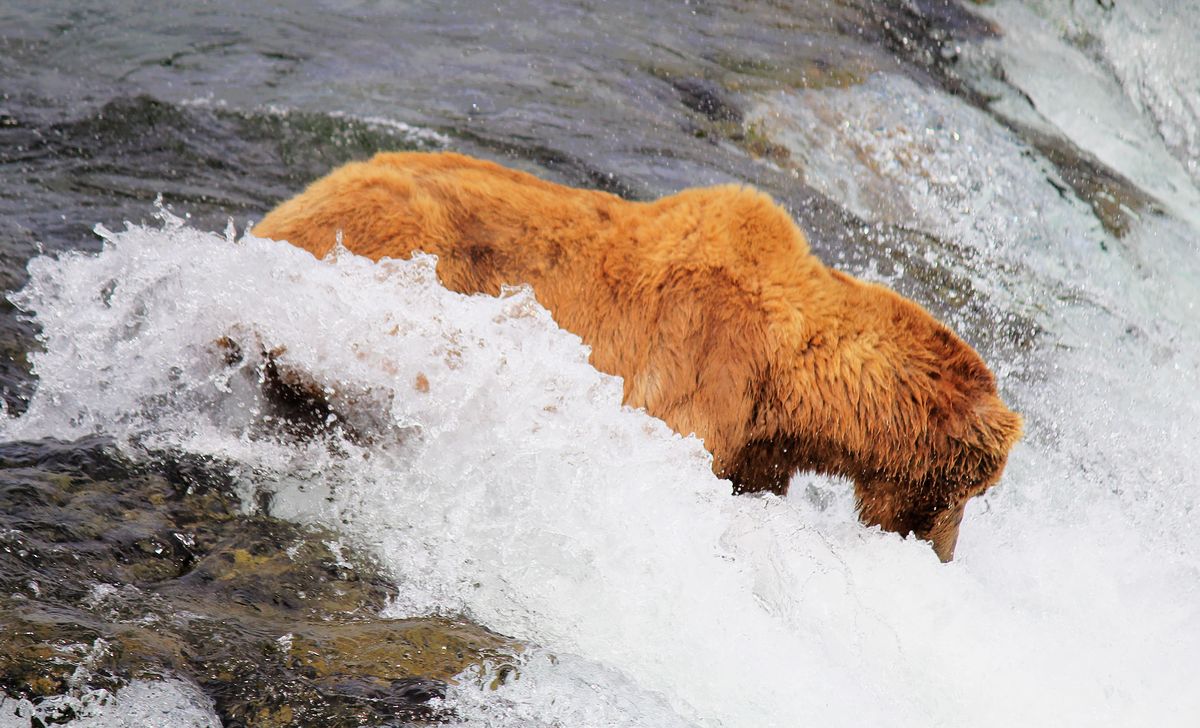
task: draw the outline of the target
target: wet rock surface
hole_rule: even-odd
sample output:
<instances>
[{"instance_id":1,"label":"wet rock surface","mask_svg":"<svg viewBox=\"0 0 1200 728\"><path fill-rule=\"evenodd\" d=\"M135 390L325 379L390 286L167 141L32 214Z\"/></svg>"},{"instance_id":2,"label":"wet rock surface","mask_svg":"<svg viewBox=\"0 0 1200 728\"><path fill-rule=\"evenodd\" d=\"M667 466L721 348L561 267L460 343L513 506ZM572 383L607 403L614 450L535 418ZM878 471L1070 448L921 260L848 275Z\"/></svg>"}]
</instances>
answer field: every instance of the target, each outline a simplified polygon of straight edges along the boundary
<instances>
[{"instance_id":1,"label":"wet rock surface","mask_svg":"<svg viewBox=\"0 0 1200 728\"><path fill-rule=\"evenodd\" d=\"M151 464L132 464L103 439L71 443L47 441L0 445L0 692L29 701L123 686L128 680L179 677L193 681L212 700L225 726L377 725L446 720L429 700L442 695L446 682L473 663L504 660L516 647L506 639L463 621L383 619L378 615L395 589L378 567L341 544L335 534L241 511L232 476L217 463L161 456Z\"/></svg>"}]
</instances>

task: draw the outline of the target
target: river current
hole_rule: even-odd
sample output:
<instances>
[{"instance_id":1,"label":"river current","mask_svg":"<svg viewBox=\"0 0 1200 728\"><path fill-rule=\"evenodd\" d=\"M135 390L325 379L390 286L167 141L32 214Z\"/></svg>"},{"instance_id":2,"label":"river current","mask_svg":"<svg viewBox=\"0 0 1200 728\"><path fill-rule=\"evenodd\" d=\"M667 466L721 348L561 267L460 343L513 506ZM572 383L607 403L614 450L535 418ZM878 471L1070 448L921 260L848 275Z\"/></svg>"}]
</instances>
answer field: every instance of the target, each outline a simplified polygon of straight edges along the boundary
<instances>
[{"instance_id":1,"label":"river current","mask_svg":"<svg viewBox=\"0 0 1200 728\"><path fill-rule=\"evenodd\" d=\"M936 2L427 3L317 2L258 10L223 1L154 12L137 3L10 3L0 10L0 275L13 301L3 318L4 441L112 439L129 454L170 451L232 462L247 504L269 502L272 516L333 528L346 548L370 554L396 582L386 616L459 615L524 644L514 680L475 667L438 698L467 726L1190 726L1200 712L1200 394L1200 100L1199 11L1187 2L997 2L965 6ZM382 148L453 149L497 159L558 181L645 199L692 186L743 180L788 205L826 263L892 286L934 311L983 353L1028 430L999 486L968 506L954 563L941 565L925 543L859 525L847 482L799 473L786 497L731 497L699 443L620 403L620 381L592 370L579 338L560 330L527 290L464 298L438 285L430 258L374 263L344 253L325 260L244 233L253 219L335 165ZM230 367L213 343L226 336L320 383L349 423L312 442L259 436L267 407L247 368ZM76 725L220 725L211 702L185 679L137 680L81 711ZM30 705L0 702L0 726L29 725Z\"/></svg>"}]
</instances>

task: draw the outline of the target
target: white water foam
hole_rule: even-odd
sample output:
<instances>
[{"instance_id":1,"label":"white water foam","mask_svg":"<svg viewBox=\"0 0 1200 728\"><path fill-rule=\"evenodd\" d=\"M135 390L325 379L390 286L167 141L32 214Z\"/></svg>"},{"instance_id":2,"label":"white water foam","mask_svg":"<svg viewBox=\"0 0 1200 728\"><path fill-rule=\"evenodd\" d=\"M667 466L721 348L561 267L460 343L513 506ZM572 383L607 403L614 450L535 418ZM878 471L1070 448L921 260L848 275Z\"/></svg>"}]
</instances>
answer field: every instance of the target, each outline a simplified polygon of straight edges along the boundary
<instances>
[{"instance_id":1,"label":"white water foam","mask_svg":"<svg viewBox=\"0 0 1200 728\"><path fill-rule=\"evenodd\" d=\"M672 434L658 420L620 406L620 382L591 369L579 339L558 329L526 290L495 298L451 294L436 283L431 259L374 263L346 254L324 263L280 242L224 238L173 224L108 233L103 253L35 259L30 284L18 299L44 326L46 351L34 358L40 386L26 416L4 423L3 437L78 436L99 431L146 445L213 454L241 462L255 485L273 490L278 515L330 524L357 548L370 549L394 571L401 592L392 614L459 613L533 645L515 680L493 692L486 678L466 676L447 698L469 724L607 726L841 726L1176 725L1200 708L1200 696L1187 688L1200 663L1197 539L1188 528L1195 505L1194 462L1171 451L1195 437L1197 417L1164 424L1127 383L1116 401L1083 391L1066 375L1024 398L1039 402L1040 435L1015 450L1004 485L968 509L956 563L941 565L926 544L857 525L847 484L801 475L788 499L731 497L697 441ZM266 412L256 382L260 350L276 350L280 364L319 383L374 443L360 446L346 439L300 444L255 435ZM1122 343L1113 356L1084 346L1069 350L1061 365L1112 384L1123 360L1142 361L1140 344ZM1151 404L1192 412L1171 365L1196 361L1171 349L1164 365L1138 372ZM226 335L240 342L246 359L232 367L214 342Z\"/></svg>"},{"instance_id":2,"label":"white water foam","mask_svg":"<svg viewBox=\"0 0 1200 728\"><path fill-rule=\"evenodd\" d=\"M1047 2L1043 0L1005 0L979 9L1006 30L1000 38L968 53L970 60L999 63L1008 84L1020 90L1021 100L1002 99L1003 110L1019 119L1031 111L1163 203L1174 215L1200 227L1200 86L1200 53L1200 5L1186 0L1125 0L1121 2Z\"/></svg>"},{"instance_id":3,"label":"white water foam","mask_svg":"<svg viewBox=\"0 0 1200 728\"><path fill-rule=\"evenodd\" d=\"M36 706L29 700L7 697L0 693L0 728L28 728L32 725L57 724L69 719L72 728L220 728L222 722L214 712L212 702L193 685L179 680L150 681L135 680L114 693L103 689L92 690L42 699Z\"/></svg>"},{"instance_id":4,"label":"white water foam","mask_svg":"<svg viewBox=\"0 0 1200 728\"><path fill-rule=\"evenodd\" d=\"M1031 313L1041 304L1018 286L1055 291L1065 281L1105 274L1121 262L1101 248L1104 231L1085 203L1070 195L1060 195L1046 180L1066 189L1052 165L1033 155L1015 135L978 110L903 77L878 74L853 88L778 93L764 97L749 117L772 138L787 146L804 180L866 220L912 228L971 249L972 256L930 258L934 251L913 251L932 264L947 267L971 280L975 288L1001 309ZM1128 272L1118 266L1109 276L1118 279ZM1023 280L1013 280L1012 269L1018 269Z\"/></svg>"}]
</instances>

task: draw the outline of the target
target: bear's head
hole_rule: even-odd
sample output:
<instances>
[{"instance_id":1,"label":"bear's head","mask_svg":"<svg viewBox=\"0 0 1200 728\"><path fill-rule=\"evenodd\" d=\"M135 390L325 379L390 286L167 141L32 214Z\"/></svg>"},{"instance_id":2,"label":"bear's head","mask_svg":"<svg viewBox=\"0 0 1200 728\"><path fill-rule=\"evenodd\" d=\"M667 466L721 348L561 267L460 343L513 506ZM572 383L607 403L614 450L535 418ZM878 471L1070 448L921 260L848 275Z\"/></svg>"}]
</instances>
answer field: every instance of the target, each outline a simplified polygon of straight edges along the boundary
<instances>
[{"instance_id":1,"label":"bear's head","mask_svg":"<svg viewBox=\"0 0 1200 728\"><path fill-rule=\"evenodd\" d=\"M997 482L1005 466L1009 452L1022 434L1022 420L998 396L994 377L977 352L917 304L889 290L833 272L844 286L842 341L830 353L840 361L842 372L848 367L859 373L847 391L856 402L846 444L854 456L846 472L854 478L862 520L901 533L913 533L930 541L943 562L952 558L965 503Z\"/></svg>"},{"instance_id":2,"label":"bear's head","mask_svg":"<svg viewBox=\"0 0 1200 728\"><path fill-rule=\"evenodd\" d=\"M965 503L997 482L1012 447L1021 436L1023 420L999 399L994 378L978 353L920 306L883 287L861 281L837 271L827 269L834 285L807 290L797 304L796 335L771 366L770 383L761 391L773 400L748 447L730 462L729 473L739 490L786 490L787 478L798 469L842 475L854 480L861 520L903 534L913 533L931 542L943 562L952 558Z\"/></svg>"}]
</instances>

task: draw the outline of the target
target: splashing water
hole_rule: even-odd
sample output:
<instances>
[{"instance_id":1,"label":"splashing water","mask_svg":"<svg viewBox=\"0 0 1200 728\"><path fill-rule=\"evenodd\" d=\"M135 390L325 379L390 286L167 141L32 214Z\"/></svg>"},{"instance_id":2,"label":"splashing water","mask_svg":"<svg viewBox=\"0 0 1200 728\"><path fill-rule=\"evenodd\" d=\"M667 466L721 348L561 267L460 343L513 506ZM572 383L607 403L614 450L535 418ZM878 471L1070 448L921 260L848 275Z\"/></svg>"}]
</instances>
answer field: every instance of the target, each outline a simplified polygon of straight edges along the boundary
<instances>
[{"instance_id":1,"label":"splashing water","mask_svg":"<svg viewBox=\"0 0 1200 728\"><path fill-rule=\"evenodd\" d=\"M1112 167L1167 204L1173 213L1197 225L1200 220L1200 194L1195 186L1200 180L1200 89L1196 81L1200 66L1195 53L1200 6L1180 0L1109 3L1048 3L1041 0L1009 1L980 9L1005 28L1015 29L978 52L996 60L1041 116ZM1005 108L1020 114L1013 103Z\"/></svg>"},{"instance_id":2,"label":"splashing water","mask_svg":"<svg viewBox=\"0 0 1200 728\"><path fill-rule=\"evenodd\" d=\"M0 728L24 728L28 726L60 723L68 717L74 716L69 724L75 728L144 728L148 726L159 728L220 728L221 722L210 701L193 686L178 680L158 681L136 680L114 693L102 689L85 692L81 697L61 696L45 700L36 706L27 700L17 701L17 705L7 704L0 698Z\"/></svg>"},{"instance_id":3,"label":"splashing water","mask_svg":"<svg viewBox=\"0 0 1200 728\"><path fill-rule=\"evenodd\" d=\"M527 289L467 298L439 287L431 258L374 263L345 253L323 262L279 242L213 236L170 222L163 228L107 232L104 252L33 261L31 282L18 299L45 328L46 351L36 357L40 386L26 416L4 423L4 437L79 436L101 431L144 446L175 448L235 459L256 486L273 490L279 516L330 523L389 565L401 587L393 614L459 613L534 645L517 680L493 694L469 678L447 697L471 723L522 726L535 714L548 725L1004 725L1058 715L1077 725L1167 724L1200 700L1185 687L1197 664L1196 539L1185 528L1192 503L1185 462L1163 457L1145 485L1128 482L1131 465L1170 432L1182 443L1196 420L1129 422L1120 434L1101 435L1111 400L1083 399L1067 374L1023 395L1041 432L1014 453L1006 484L968 509L957 563L940 565L926 544L857 525L847 484L810 476L796 478L791 498L733 498L699 444L620 404L620 381L593 371L578 338L559 330ZM255 427L268 415L255 379L259 351L274 351L280 365L312 379L349 413L347 426L370 429L370 442L336 435L306 444L263 437ZM1161 365L1137 378L1155 407L1166 403L1179 374ZM1059 367L1088 364L1112 382L1111 361L1076 347ZM237 339L247 358L229 365L215 341Z\"/></svg>"}]
</instances>

